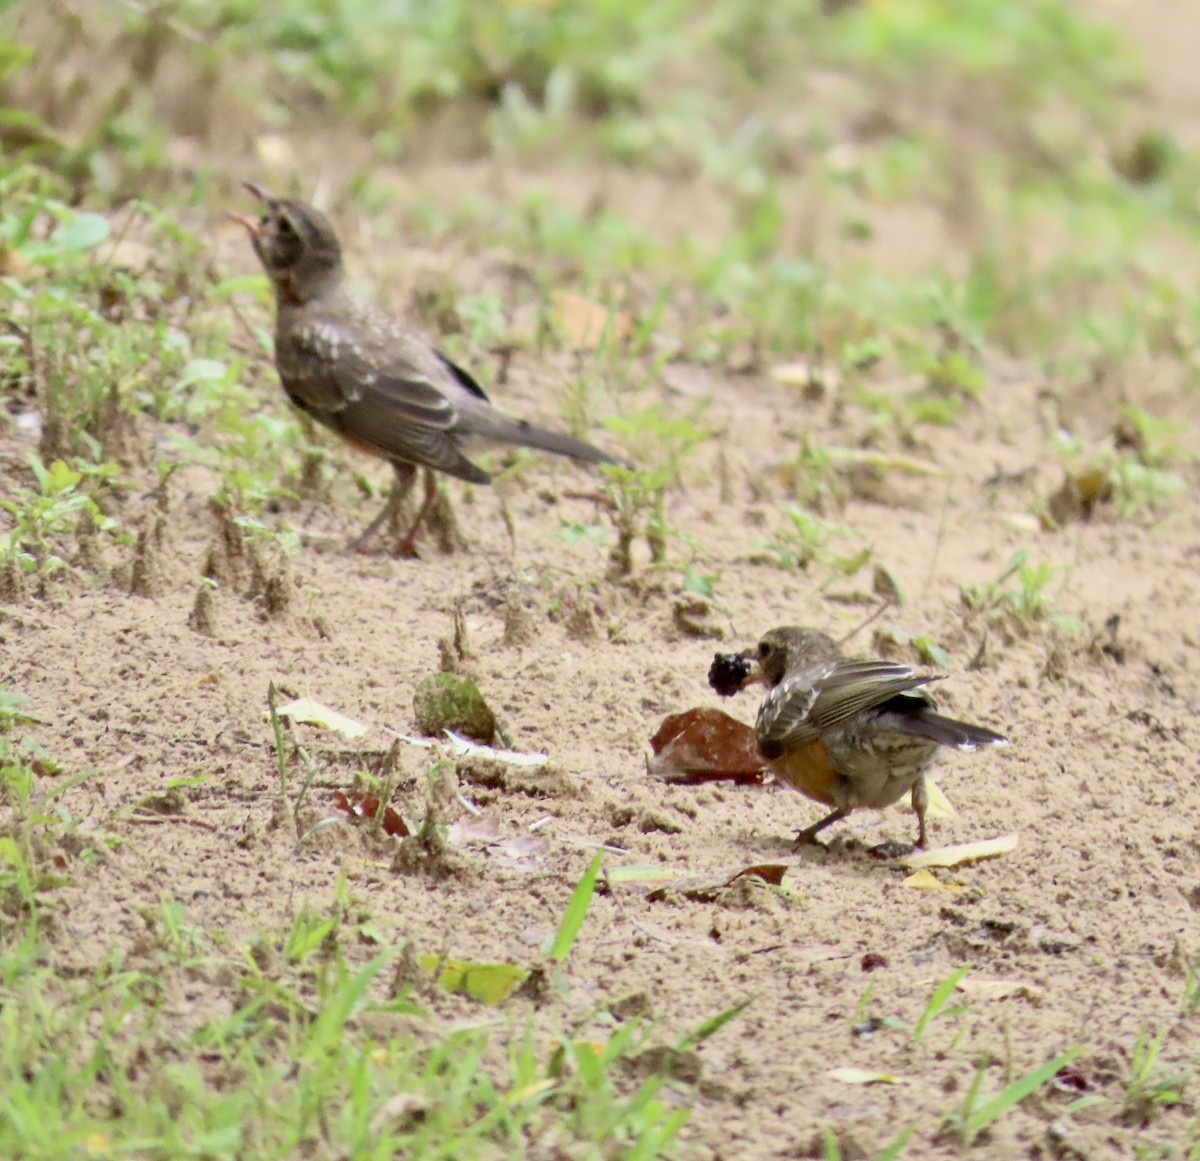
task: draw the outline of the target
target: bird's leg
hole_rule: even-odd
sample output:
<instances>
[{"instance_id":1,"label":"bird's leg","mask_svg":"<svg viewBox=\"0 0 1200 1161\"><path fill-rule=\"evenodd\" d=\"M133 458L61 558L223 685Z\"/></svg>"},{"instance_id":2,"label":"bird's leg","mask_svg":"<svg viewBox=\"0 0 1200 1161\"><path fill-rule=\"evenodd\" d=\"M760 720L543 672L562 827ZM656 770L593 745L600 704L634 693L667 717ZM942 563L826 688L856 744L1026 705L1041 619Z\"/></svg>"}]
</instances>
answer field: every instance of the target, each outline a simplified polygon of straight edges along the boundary
<instances>
[{"instance_id":1,"label":"bird's leg","mask_svg":"<svg viewBox=\"0 0 1200 1161\"><path fill-rule=\"evenodd\" d=\"M814 824L798 832L795 842L796 847L807 845L817 844L816 835L830 825L848 816L850 811L839 806L829 814Z\"/></svg>"},{"instance_id":2,"label":"bird's leg","mask_svg":"<svg viewBox=\"0 0 1200 1161\"><path fill-rule=\"evenodd\" d=\"M915 843L908 844L895 840L889 840L869 849L869 853L874 857L880 859L891 859L902 858L910 854L915 850L925 849L927 841L926 816L929 800L925 779L923 773L913 786L911 791L912 807L918 821L918 833Z\"/></svg>"},{"instance_id":3,"label":"bird's leg","mask_svg":"<svg viewBox=\"0 0 1200 1161\"><path fill-rule=\"evenodd\" d=\"M351 541L349 547L353 551L363 552L368 543L385 523L394 517L403 504L414 484L417 470L415 465L405 462L396 462L393 464L395 476L388 498L383 508L362 533Z\"/></svg>"},{"instance_id":4,"label":"bird's leg","mask_svg":"<svg viewBox=\"0 0 1200 1161\"><path fill-rule=\"evenodd\" d=\"M918 835L915 844L916 849L924 850L927 845L926 816L929 800L927 786L923 773L914 786L911 793L913 810L917 817L918 823Z\"/></svg>"},{"instance_id":5,"label":"bird's leg","mask_svg":"<svg viewBox=\"0 0 1200 1161\"><path fill-rule=\"evenodd\" d=\"M424 521L437 496L437 480L434 472L430 467L425 467L425 495L421 506L410 528L398 545L397 554L402 556L411 557L416 555L415 546L415 541L418 530Z\"/></svg>"}]
</instances>

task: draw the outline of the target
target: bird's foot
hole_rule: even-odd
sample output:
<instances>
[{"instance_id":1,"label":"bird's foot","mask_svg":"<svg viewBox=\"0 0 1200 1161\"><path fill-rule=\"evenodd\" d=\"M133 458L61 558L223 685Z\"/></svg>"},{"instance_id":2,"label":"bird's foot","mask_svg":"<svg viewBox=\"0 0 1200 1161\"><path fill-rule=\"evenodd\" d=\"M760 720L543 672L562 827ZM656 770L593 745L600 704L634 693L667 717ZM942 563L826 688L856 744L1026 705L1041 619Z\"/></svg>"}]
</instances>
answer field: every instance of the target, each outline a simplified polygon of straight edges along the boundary
<instances>
[{"instance_id":1,"label":"bird's foot","mask_svg":"<svg viewBox=\"0 0 1200 1161\"><path fill-rule=\"evenodd\" d=\"M421 559L416 547L416 530L415 526L410 532L397 540L391 554L396 558L413 560Z\"/></svg>"},{"instance_id":2,"label":"bird's foot","mask_svg":"<svg viewBox=\"0 0 1200 1161\"><path fill-rule=\"evenodd\" d=\"M828 850L827 846L816 837L816 833L812 828L808 828L797 833L794 843L796 849L811 849Z\"/></svg>"},{"instance_id":3,"label":"bird's foot","mask_svg":"<svg viewBox=\"0 0 1200 1161\"><path fill-rule=\"evenodd\" d=\"M873 858L880 860L896 860L906 857L919 848L915 844L902 842L897 840L889 840L869 848L867 853Z\"/></svg>"}]
</instances>

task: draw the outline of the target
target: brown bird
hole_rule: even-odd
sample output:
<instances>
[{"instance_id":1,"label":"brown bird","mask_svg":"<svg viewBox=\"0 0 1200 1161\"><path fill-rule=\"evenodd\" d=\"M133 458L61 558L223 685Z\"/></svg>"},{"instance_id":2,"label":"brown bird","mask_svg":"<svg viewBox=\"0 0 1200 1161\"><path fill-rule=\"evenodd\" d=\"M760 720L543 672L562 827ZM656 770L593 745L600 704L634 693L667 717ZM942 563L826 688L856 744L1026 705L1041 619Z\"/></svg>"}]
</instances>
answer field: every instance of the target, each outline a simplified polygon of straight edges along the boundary
<instances>
[{"instance_id":1,"label":"brown bird","mask_svg":"<svg viewBox=\"0 0 1200 1161\"><path fill-rule=\"evenodd\" d=\"M773 629L762 637L757 647L736 655L718 655L710 672L710 682L719 693L729 694L758 681L767 687L756 721L757 747L779 780L833 810L797 835L797 844L812 843L820 831L860 807L884 809L910 791L918 823L917 848L926 846L927 772L940 745L966 750L1007 744L1007 739L988 728L951 719L936 712L934 701L924 687L944 677L917 673L906 665L878 659L846 658L832 638L814 629L791 626Z\"/></svg>"},{"instance_id":2,"label":"brown bird","mask_svg":"<svg viewBox=\"0 0 1200 1161\"><path fill-rule=\"evenodd\" d=\"M229 215L248 230L254 248L273 285L276 299L275 362L284 389L294 405L356 448L391 461L397 475L386 507L352 544L360 548L399 507L413 486L418 465L426 468L424 503L398 550L411 555L416 534L436 494L435 470L479 485L489 483L492 477L466 457L475 444L500 443L534 448L591 463L611 464L619 462L583 441L512 418L495 409L476 380L441 354L424 335L347 290L340 244L330 221L319 211L298 201L274 197L256 184L245 184L264 206L260 220L240 213Z\"/></svg>"}]
</instances>

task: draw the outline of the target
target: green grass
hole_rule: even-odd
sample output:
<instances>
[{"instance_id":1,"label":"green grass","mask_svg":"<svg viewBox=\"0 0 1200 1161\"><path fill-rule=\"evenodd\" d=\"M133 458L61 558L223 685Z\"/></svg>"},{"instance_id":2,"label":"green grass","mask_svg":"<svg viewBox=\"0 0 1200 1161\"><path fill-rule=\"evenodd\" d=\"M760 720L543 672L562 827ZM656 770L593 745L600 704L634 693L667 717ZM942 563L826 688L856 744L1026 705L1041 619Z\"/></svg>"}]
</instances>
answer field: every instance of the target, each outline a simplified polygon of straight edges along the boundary
<instances>
[{"instance_id":1,"label":"green grass","mask_svg":"<svg viewBox=\"0 0 1200 1161\"><path fill-rule=\"evenodd\" d=\"M32 764L14 773L14 745L2 737L5 790L20 830L0 839L4 912L11 936L0 953L1 1080L7 1097L0 1115L0 1149L7 1156L268 1157L321 1147L354 1157L520 1157L550 1139L592 1149L619 1143L629 1156L666 1157L687 1117L687 1108L663 1099L664 1071L631 1081L628 1066L649 1043L652 1029L637 1021L564 1032L549 1045L518 1007L505 1015L450 1022L438 1018L409 987L396 985L395 964L406 948L386 948L366 963L350 961L362 916L340 884L328 912L302 905L289 925L240 947L192 922L180 900L168 898L142 912L148 933L140 952L155 968L136 968L114 953L88 975L61 975L48 965L37 899L65 881L45 879L48 844L69 820L46 807L76 780L63 780L49 796L37 794ZM168 999L177 985L219 972L237 976L235 1007L180 1033ZM561 967L581 928L600 865L596 859L571 898L549 955ZM708 1020L689 1043L717 1032L737 1010ZM6 693L9 721L22 720L22 702ZM421 1034L378 1031L406 1021L422 1028Z\"/></svg>"},{"instance_id":2,"label":"green grass","mask_svg":"<svg viewBox=\"0 0 1200 1161\"><path fill-rule=\"evenodd\" d=\"M1190 263L1200 236L1194 197L1200 157L1153 124L1131 137L1124 116L1144 71L1114 30L1063 0L894 0L884 3L587 0L373 4L358 0L81 5L79 26L47 23L33 0L5 4L32 43L0 42L0 424L36 417L40 430L5 467L0 513L0 582L5 603L60 600L82 587L121 583L121 567L187 472L217 524L201 583L254 595L264 555L297 551L293 517L304 497L357 500L339 453L288 410L270 367L270 297L262 275L232 276L210 254L212 222L231 178L218 127L228 117L261 149L238 163L283 171L282 185L312 193L308 135L353 134L369 160L330 190L339 226L368 216L380 250L435 249L468 271L416 304L453 353L490 381L502 349L569 367L561 408L568 427L584 434L603 421L635 466L606 473L594 523L564 526L564 540L597 542L596 569L617 578L670 562L684 568L683 588L715 596L703 550L674 527L671 502L707 484L705 403L657 393L674 362L711 373L714 392L750 391L775 364L802 361L812 372L780 419L789 438L731 472L780 511L761 543L770 562L830 585L870 564L874 550L845 519L857 471L915 470L935 428L966 433L1007 388L1010 359L1053 405L1038 449L1076 491L1061 520L1046 493L1028 503L1064 536L1075 519L1158 520L1194 481L1200 297ZM601 874L599 857L586 869L539 963L512 965L420 949L420 982L392 986L401 947L363 961L342 898L326 911L308 905L240 947L194 922L178 899L141 901L154 972L112 957L83 979L55 972L58 933L43 919L67 880L55 856L68 846L86 866L119 842L102 827L83 830L64 802L86 773L62 774L18 694L0 689L0 997L1 1154L16 1156L523 1156L539 1145L583 1156L657 1156L674 1148L686 1114L660 1074L634 1082L631 1067L657 1030L635 1021L536 1028L515 994L537 970L569 992L572 956ZM1021 548L993 576L958 592L966 616L1022 634L1081 628L1061 603L1071 573ZM1189 1069L1164 1057L1175 1025L1139 1038L1113 1116L1146 1122L1181 1104ZM1069 1052L984 1095L985 1063L945 1126L966 1144L1046 1084ZM393 181L438 154L504 161L511 178L502 197L485 185L408 189ZM168 995L186 972L218 972L234 978L232 1009L175 1035ZM893 212L932 207L950 235L906 268L879 260ZM630 333L574 350L555 295L563 286L630 317ZM276 717L273 689L267 695L280 797L296 812L318 769ZM56 87L88 36L120 46L111 87L84 75L70 95ZM962 968L937 985L907 1037L915 1054L950 1016ZM559 182L572 165L591 183L614 172L635 191L572 200ZM836 408L841 449L807 437L808 403ZM192 124L165 120L165 88L213 94L191 103ZM638 191L660 183L686 212L644 213ZM426 986L466 1009L466 1025L445 1019ZM423 1035L382 1034L383 1016L419 1022ZM737 1008L707 1020L679 1050L716 1033ZM932 636L910 641L933 664L947 659ZM1184 1020L1199 1006L1193 969L1182 1002ZM200 145L184 167L173 158L183 139ZM440 842L434 810L424 816L429 842ZM493 276L496 255L520 277ZM899 1156L907 1131L879 1156ZM1094 414L1071 428L1080 401Z\"/></svg>"},{"instance_id":3,"label":"green grass","mask_svg":"<svg viewBox=\"0 0 1200 1161\"><path fill-rule=\"evenodd\" d=\"M1082 1054L1083 1048L1073 1048L1017 1077L988 1100L981 1096L982 1081L988 1066L986 1058L981 1062L958 1110L947 1115L943 1124L963 1145L970 1145L995 1121L1051 1080L1064 1067Z\"/></svg>"},{"instance_id":4,"label":"green grass","mask_svg":"<svg viewBox=\"0 0 1200 1161\"><path fill-rule=\"evenodd\" d=\"M666 1155L688 1113L663 1103L661 1076L629 1086L620 1066L642 1046L644 1033L623 1025L600 1043L563 1039L556 1049L544 1046L516 1022L486 1019L452 1029L405 995L389 998L378 986L399 952L394 948L355 968L334 951L313 965L333 926L326 919L301 943L288 939L289 955L274 972L246 963L241 986L246 999L233 1012L168 1041L160 1024L166 980L159 974L126 968L115 958L84 980L64 982L42 964L39 943L29 938L0 954L4 1031L0 1070L7 1096L0 1118L0 1147L6 1155L73 1158L81 1155L220 1158L283 1156L319 1147L355 1157L520 1157L546 1139L563 1139L584 1148L617 1141L634 1156ZM371 1032L389 1014L423 1024L421 1037ZM211 954L184 960L193 968L215 962ZM168 929L160 937L168 947L179 933Z\"/></svg>"}]
</instances>

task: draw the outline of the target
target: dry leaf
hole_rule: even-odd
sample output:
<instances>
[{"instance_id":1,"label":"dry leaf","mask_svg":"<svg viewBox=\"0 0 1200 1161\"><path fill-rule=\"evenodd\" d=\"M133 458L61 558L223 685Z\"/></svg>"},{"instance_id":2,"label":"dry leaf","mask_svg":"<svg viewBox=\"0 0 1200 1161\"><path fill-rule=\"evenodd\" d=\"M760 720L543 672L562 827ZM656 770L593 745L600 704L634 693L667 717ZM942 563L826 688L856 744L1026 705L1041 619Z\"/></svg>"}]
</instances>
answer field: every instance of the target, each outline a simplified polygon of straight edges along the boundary
<instances>
[{"instance_id":1,"label":"dry leaf","mask_svg":"<svg viewBox=\"0 0 1200 1161\"><path fill-rule=\"evenodd\" d=\"M930 851L914 853L903 860L904 864L911 868L940 867L954 867L972 861L997 856L1011 852L1018 844L1018 837L1015 833L991 839L969 843L954 845Z\"/></svg>"},{"instance_id":2,"label":"dry leaf","mask_svg":"<svg viewBox=\"0 0 1200 1161\"><path fill-rule=\"evenodd\" d=\"M1030 999L1038 999L1038 994L1035 988L1026 982L1015 980L988 980L968 976L960 980L956 986L959 991L972 998L983 1000L1005 999L1011 997L1020 996Z\"/></svg>"},{"instance_id":3,"label":"dry leaf","mask_svg":"<svg viewBox=\"0 0 1200 1161\"><path fill-rule=\"evenodd\" d=\"M546 841L535 836L517 836L501 842L493 848L492 853L498 862L517 870L533 872L543 866L549 846Z\"/></svg>"},{"instance_id":4,"label":"dry leaf","mask_svg":"<svg viewBox=\"0 0 1200 1161\"><path fill-rule=\"evenodd\" d=\"M398 837L408 837L411 832L398 811L388 803L380 816L380 799L376 796L352 791L349 795L338 789L333 796L334 805L353 818L361 820L379 819L380 824L386 835Z\"/></svg>"},{"instance_id":5,"label":"dry leaf","mask_svg":"<svg viewBox=\"0 0 1200 1161\"><path fill-rule=\"evenodd\" d=\"M1001 519L1004 524L1015 531L1021 533L1036 533L1042 530L1041 522L1034 516L1027 513L1014 512L1003 515Z\"/></svg>"},{"instance_id":6,"label":"dry leaf","mask_svg":"<svg viewBox=\"0 0 1200 1161\"><path fill-rule=\"evenodd\" d=\"M469 843L476 842L492 845L501 843L501 831L498 821L489 817L482 817L457 821L447 826L446 839L451 846L464 847Z\"/></svg>"},{"instance_id":7,"label":"dry leaf","mask_svg":"<svg viewBox=\"0 0 1200 1161\"><path fill-rule=\"evenodd\" d=\"M569 291L559 291L553 296L554 318L559 330L568 344L576 349L591 349L621 343L629 337L633 327L633 317L625 312L611 310L592 300Z\"/></svg>"},{"instance_id":8,"label":"dry leaf","mask_svg":"<svg viewBox=\"0 0 1200 1161\"><path fill-rule=\"evenodd\" d=\"M282 718L286 717L297 723L308 724L335 731L350 739L355 739L367 733L367 727L361 723L310 698L299 698L281 707L276 711L278 716Z\"/></svg>"},{"instance_id":9,"label":"dry leaf","mask_svg":"<svg viewBox=\"0 0 1200 1161\"><path fill-rule=\"evenodd\" d=\"M883 452L866 448L827 447L825 451L834 465L843 464L871 468L881 471L896 471L906 475L929 478L944 478L947 474L944 469L934 464L905 455Z\"/></svg>"},{"instance_id":10,"label":"dry leaf","mask_svg":"<svg viewBox=\"0 0 1200 1161\"><path fill-rule=\"evenodd\" d=\"M722 780L751 784L762 783L764 765L753 729L719 710L709 707L700 707L667 717L650 741L654 756L647 763L648 774L668 781L694 783Z\"/></svg>"},{"instance_id":11,"label":"dry leaf","mask_svg":"<svg viewBox=\"0 0 1200 1161\"><path fill-rule=\"evenodd\" d=\"M958 817L957 812L936 783L927 779L926 783L928 802L926 813L927 818L938 818L949 819ZM911 808L911 794L903 801Z\"/></svg>"},{"instance_id":12,"label":"dry leaf","mask_svg":"<svg viewBox=\"0 0 1200 1161\"><path fill-rule=\"evenodd\" d=\"M826 1071L826 1075L831 1079L847 1084L858 1085L881 1084L902 1084L907 1082L890 1074L851 1067L842 1067Z\"/></svg>"},{"instance_id":13,"label":"dry leaf","mask_svg":"<svg viewBox=\"0 0 1200 1161\"><path fill-rule=\"evenodd\" d=\"M447 741L443 742L404 734L384 727L389 733L408 744L428 749L441 744L455 757L481 758L517 767L538 767L546 765L549 761L548 755L534 752L521 752L493 747L473 742L450 730L445 731Z\"/></svg>"},{"instance_id":14,"label":"dry leaf","mask_svg":"<svg viewBox=\"0 0 1200 1161\"><path fill-rule=\"evenodd\" d=\"M517 767L538 767L546 765L550 759L546 754L531 752L521 752L505 749L500 749L470 741L451 730L446 730L450 752L457 757L481 758Z\"/></svg>"},{"instance_id":15,"label":"dry leaf","mask_svg":"<svg viewBox=\"0 0 1200 1161\"><path fill-rule=\"evenodd\" d=\"M921 868L903 880L903 885L924 890L939 890L956 891L964 889L961 884L944 883L939 880L927 869Z\"/></svg>"},{"instance_id":16,"label":"dry leaf","mask_svg":"<svg viewBox=\"0 0 1200 1161\"><path fill-rule=\"evenodd\" d=\"M833 367L814 366L808 363L801 361L773 366L769 372L772 378L784 385L805 388L814 387L836 392L841 388L842 380L840 372Z\"/></svg>"},{"instance_id":17,"label":"dry leaf","mask_svg":"<svg viewBox=\"0 0 1200 1161\"><path fill-rule=\"evenodd\" d=\"M777 886L781 885L788 868L785 864L761 864L749 866L739 871L730 878L724 885L728 887L738 880L744 877L756 877L769 884Z\"/></svg>"}]
</instances>

